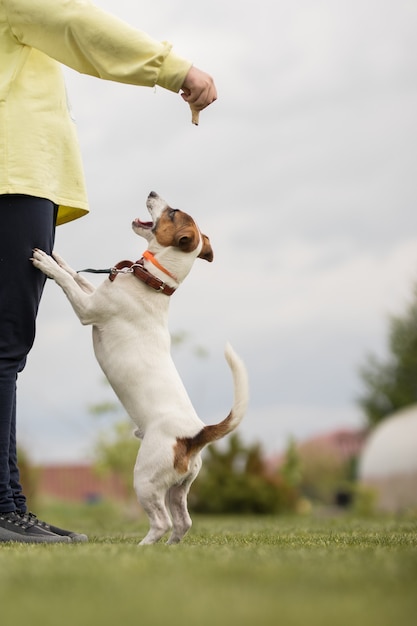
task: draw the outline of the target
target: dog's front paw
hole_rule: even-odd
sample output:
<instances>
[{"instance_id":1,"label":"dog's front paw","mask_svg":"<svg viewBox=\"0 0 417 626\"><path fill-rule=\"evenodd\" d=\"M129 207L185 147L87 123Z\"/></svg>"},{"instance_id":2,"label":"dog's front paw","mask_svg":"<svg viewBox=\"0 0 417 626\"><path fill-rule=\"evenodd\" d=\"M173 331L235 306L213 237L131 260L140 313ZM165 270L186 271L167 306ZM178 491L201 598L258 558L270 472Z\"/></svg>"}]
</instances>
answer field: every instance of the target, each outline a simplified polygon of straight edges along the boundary
<instances>
[{"instance_id":1,"label":"dog's front paw","mask_svg":"<svg viewBox=\"0 0 417 626\"><path fill-rule=\"evenodd\" d=\"M43 272L47 277L54 278L59 267L52 257L47 254L43 251L37 248L33 250L33 255L30 259L35 267Z\"/></svg>"}]
</instances>

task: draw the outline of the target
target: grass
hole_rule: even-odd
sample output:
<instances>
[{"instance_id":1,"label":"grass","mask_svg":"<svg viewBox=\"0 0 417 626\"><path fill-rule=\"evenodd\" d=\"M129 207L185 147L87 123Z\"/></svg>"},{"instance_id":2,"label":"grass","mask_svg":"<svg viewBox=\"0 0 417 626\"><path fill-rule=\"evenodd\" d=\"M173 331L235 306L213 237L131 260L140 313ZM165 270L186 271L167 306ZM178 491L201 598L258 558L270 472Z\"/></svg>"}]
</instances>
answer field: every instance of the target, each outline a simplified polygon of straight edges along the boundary
<instances>
[{"instance_id":1,"label":"grass","mask_svg":"<svg viewBox=\"0 0 417 626\"><path fill-rule=\"evenodd\" d=\"M194 526L182 544L175 546L158 545L138 548L137 544L148 528L145 518L137 521L123 519L114 508L96 505L88 507L48 507L41 515L54 523L69 526L90 533L89 544L47 545L0 544L0 615L2 624L41 626L93 625L110 626L185 624L227 626L317 626L395 626L415 626L417 612L417 520L357 519L346 517L325 518L237 517L194 517Z\"/></svg>"}]
</instances>

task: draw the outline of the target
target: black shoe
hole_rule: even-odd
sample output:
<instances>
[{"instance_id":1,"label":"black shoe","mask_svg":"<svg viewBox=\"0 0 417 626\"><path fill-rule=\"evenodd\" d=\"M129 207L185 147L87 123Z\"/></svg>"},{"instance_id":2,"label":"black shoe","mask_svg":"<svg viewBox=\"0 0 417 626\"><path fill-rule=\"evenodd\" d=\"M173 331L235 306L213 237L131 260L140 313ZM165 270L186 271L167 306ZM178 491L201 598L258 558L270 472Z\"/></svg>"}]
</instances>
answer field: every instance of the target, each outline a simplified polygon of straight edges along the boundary
<instances>
[{"instance_id":1,"label":"black shoe","mask_svg":"<svg viewBox=\"0 0 417 626\"><path fill-rule=\"evenodd\" d=\"M42 530L52 533L61 537L67 537L70 541L75 542L87 542L88 540L87 535L78 533L60 528L46 523L38 519L36 515L30 512L24 513L17 513L22 520L32 523L36 527Z\"/></svg>"},{"instance_id":2,"label":"black shoe","mask_svg":"<svg viewBox=\"0 0 417 626\"><path fill-rule=\"evenodd\" d=\"M7 513L0 513L0 542L14 542L37 543L68 543L72 540L65 536L60 536L46 529L37 526L32 519L25 519L19 514L15 512L9 512Z\"/></svg>"}]
</instances>

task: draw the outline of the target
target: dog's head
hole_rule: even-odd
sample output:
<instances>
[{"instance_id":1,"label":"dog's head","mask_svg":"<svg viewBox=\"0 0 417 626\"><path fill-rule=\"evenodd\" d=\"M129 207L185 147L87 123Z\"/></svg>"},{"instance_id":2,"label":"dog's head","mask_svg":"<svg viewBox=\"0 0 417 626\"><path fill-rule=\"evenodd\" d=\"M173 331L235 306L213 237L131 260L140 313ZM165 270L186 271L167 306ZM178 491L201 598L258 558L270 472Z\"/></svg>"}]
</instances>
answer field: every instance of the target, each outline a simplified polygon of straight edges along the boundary
<instances>
[{"instance_id":1,"label":"dog's head","mask_svg":"<svg viewBox=\"0 0 417 626\"><path fill-rule=\"evenodd\" d=\"M146 202L152 221L142 221L136 218L132 223L132 227L135 233L145 238L148 242L148 250L158 257L165 267L177 277L179 283L187 275L195 258L201 258L210 262L213 260L213 251L208 237L201 233L193 218L183 211L171 208L156 192L151 191Z\"/></svg>"}]
</instances>

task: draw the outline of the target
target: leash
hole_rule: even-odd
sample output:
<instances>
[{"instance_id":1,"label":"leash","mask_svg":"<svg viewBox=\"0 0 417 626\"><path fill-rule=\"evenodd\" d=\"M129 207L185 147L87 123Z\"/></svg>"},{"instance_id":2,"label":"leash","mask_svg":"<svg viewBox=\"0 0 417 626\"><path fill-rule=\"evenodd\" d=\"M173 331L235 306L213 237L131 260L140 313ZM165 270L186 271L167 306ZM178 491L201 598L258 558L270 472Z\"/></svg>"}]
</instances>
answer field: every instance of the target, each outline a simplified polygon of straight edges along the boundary
<instances>
[{"instance_id":1,"label":"leash","mask_svg":"<svg viewBox=\"0 0 417 626\"><path fill-rule=\"evenodd\" d=\"M110 274L112 269L113 268L103 269L99 269L85 268L87 269L79 270L78 269L77 273L86 273L105 274Z\"/></svg>"}]
</instances>

